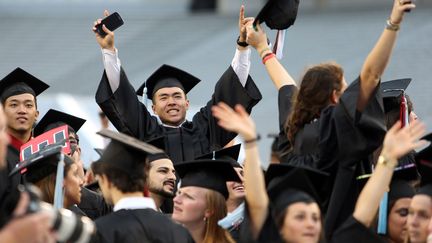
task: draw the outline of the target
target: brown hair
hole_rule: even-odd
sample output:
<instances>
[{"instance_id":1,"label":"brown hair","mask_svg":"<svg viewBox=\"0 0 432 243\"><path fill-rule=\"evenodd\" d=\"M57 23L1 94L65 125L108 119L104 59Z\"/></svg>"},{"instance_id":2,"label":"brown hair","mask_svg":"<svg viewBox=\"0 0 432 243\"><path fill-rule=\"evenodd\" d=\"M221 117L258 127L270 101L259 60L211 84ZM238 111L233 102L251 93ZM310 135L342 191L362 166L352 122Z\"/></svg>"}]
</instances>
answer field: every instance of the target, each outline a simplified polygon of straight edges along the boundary
<instances>
[{"instance_id":1,"label":"brown hair","mask_svg":"<svg viewBox=\"0 0 432 243\"><path fill-rule=\"evenodd\" d=\"M280 214L276 215L275 216L275 222L280 232L281 232L284 226L285 220L285 218L288 213L288 212L290 205L288 205ZM320 221L321 225L321 230L320 232L319 243L327 242L325 241L324 224L324 219L321 213L321 209L320 211L321 217ZM318 203L314 201L306 201L302 203L310 204L313 203Z\"/></svg>"},{"instance_id":2,"label":"brown hair","mask_svg":"<svg viewBox=\"0 0 432 243\"><path fill-rule=\"evenodd\" d=\"M51 204L53 204L54 200L54 195L56 179L56 172L54 172L34 183L41 191L41 200ZM67 176L67 174L71 168L72 164L74 164L74 159L69 156L65 155L64 161L65 163L63 175L65 179Z\"/></svg>"},{"instance_id":3,"label":"brown hair","mask_svg":"<svg viewBox=\"0 0 432 243\"><path fill-rule=\"evenodd\" d=\"M223 218L227 215L227 211L225 199L222 194L216 191L212 190L207 190L206 197L207 208L211 211L211 216L207 217L206 223L204 241L202 242L209 243L233 243L235 242L227 231L222 228L217 224L219 220Z\"/></svg>"},{"instance_id":4,"label":"brown hair","mask_svg":"<svg viewBox=\"0 0 432 243\"><path fill-rule=\"evenodd\" d=\"M304 75L298 92L293 98L293 109L289 116L285 125L285 131L292 146L294 144L296 133L306 124L319 117L322 110L330 104L330 99L334 90L341 91L342 87L343 74L343 70L340 65L331 62L329 63L325 63L314 66L308 69Z\"/></svg>"},{"instance_id":5,"label":"brown hair","mask_svg":"<svg viewBox=\"0 0 432 243\"><path fill-rule=\"evenodd\" d=\"M51 173L51 174L36 182L35 181L35 185L41 190L41 200L51 204L53 204L54 200L55 183L56 179L56 173Z\"/></svg>"}]
</instances>

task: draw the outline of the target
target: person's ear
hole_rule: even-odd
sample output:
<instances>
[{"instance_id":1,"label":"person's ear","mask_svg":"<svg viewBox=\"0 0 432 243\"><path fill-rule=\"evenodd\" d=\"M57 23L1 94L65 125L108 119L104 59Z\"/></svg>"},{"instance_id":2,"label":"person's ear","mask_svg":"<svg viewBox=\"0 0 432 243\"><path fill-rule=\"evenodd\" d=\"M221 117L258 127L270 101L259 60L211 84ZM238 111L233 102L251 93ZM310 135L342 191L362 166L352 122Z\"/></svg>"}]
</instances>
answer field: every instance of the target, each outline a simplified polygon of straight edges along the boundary
<instances>
[{"instance_id":1,"label":"person's ear","mask_svg":"<svg viewBox=\"0 0 432 243\"><path fill-rule=\"evenodd\" d=\"M204 217L208 219L208 218L214 214L212 210L208 209L206 209L204 215Z\"/></svg>"},{"instance_id":2,"label":"person's ear","mask_svg":"<svg viewBox=\"0 0 432 243\"><path fill-rule=\"evenodd\" d=\"M154 114L158 114L156 112L156 107L154 103L152 105L152 109Z\"/></svg>"},{"instance_id":3,"label":"person's ear","mask_svg":"<svg viewBox=\"0 0 432 243\"><path fill-rule=\"evenodd\" d=\"M337 90L333 90L330 99L331 104L337 104L339 100L339 95Z\"/></svg>"},{"instance_id":4,"label":"person's ear","mask_svg":"<svg viewBox=\"0 0 432 243\"><path fill-rule=\"evenodd\" d=\"M35 121L38 119L39 115L39 111L37 110L36 109L35 116Z\"/></svg>"},{"instance_id":5,"label":"person's ear","mask_svg":"<svg viewBox=\"0 0 432 243\"><path fill-rule=\"evenodd\" d=\"M186 110L190 109L189 108L189 106L190 104L188 99L186 99L185 106Z\"/></svg>"}]
</instances>

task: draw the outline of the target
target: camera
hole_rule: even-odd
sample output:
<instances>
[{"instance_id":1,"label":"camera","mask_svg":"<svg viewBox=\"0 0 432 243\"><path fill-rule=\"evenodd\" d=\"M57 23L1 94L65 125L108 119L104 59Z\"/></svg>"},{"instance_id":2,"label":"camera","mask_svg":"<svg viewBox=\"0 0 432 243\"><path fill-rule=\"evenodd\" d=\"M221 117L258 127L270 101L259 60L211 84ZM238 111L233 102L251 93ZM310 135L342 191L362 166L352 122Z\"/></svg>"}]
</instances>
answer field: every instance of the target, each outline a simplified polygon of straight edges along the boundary
<instances>
[{"instance_id":1,"label":"camera","mask_svg":"<svg viewBox=\"0 0 432 243\"><path fill-rule=\"evenodd\" d=\"M77 215L71 211L66 209L55 209L52 205L47 203L40 200L40 192L38 188L30 184L20 185L18 187L19 191L28 193L30 197L30 201L26 212L27 214L39 212L48 212L52 219L51 223L53 232L56 232L58 242L69 242L84 243L91 242L94 236L95 230L95 226L93 222L87 217L82 217Z\"/></svg>"}]
</instances>

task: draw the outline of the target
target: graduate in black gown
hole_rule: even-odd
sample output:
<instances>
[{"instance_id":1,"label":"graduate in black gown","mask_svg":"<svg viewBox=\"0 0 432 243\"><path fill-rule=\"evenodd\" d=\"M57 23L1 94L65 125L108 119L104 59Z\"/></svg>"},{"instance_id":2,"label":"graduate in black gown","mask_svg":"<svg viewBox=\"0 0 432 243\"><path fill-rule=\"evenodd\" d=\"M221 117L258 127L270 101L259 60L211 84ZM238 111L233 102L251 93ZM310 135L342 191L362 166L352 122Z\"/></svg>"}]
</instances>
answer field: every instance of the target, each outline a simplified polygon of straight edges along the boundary
<instances>
[{"instance_id":1,"label":"graduate in black gown","mask_svg":"<svg viewBox=\"0 0 432 243\"><path fill-rule=\"evenodd\" d=\"M240 236L240 232L244 218L244 214L245 202L244 204L245 195L243 173L243 167L238 161L239 154L240 152L241 144L237 144L232 146L224 148L220 150L200 156L195 159L218 159L223 160L230 161L232 166L237 173L241 181L227 181L226 185L228 192L228 197L226 201L227 212L227 216L222 219L218 220L218 225L228 231L233 239L237 242Z\"/></svg>"},{"instance_id":2,"label":"graduate in black gown","mask_svg":"<svg viewBox=\"0 0 432 243\"><path fill-rule=\"evenodd\" d=\"M159 211L167 214L171 214L173 210L173 204L172 200L175 195L175 191L177 186L177 178L173 163L166 153L161 153L154 155L148 155L149 171L147 183L147 187L151 197L155 202L156 206ZM163 136L147 141L146 142L164 151L165 145L165 141Z\"/></svg>"},{"instance_id":3,"label":"graduate in black gown","mask_svg":"<svg viewBox=\"0 0 432 243\"><path fill-rule=\"evenodd\" d=\"M272 178L266 190L264 178L262 173L257 144L258 139L253 121L241 106L236 106L235 111L225 104L222 103L213 108L214 116L218 118L221 126L230 131L238 132L245 141L246 158L244 172L246 195L246 207L245 218L240 236L240 242L318 242L323 238L322 217L317 198L319 197L315 190L314 184L323 183L326 179L326 174L310 168L302 168L286 165L271 165L279 168L274 169L270 168L267 173L273 174L267 176Z\"/></svg>"},{"instance_id":4,"label":"graduate in black gown","mask_svg":"<svg viewBox=\"0 0 432 243\"><path fill-rule=\"evenodd\" d=\"M184 225L189 231L195 242L208 243L214 242L227 243L235 243L228 231L218 225L218 221L225 217L227 213L226 205L226 201L229 195L226 183L228 181L240 181L238 174L233 168L230 161L219 159L197 159L199 160L185 161L175 165L176 170L180 178L180 187L174 200L174 207L172 219Z\"/></svg>"},{"instance_id":5,"label":"graduate in black gown","mask_svg":"<svg viewBox=\"0 0 432 243\"><path fill-rule=\"evenodd\" d=\"M84 181L84 176L83 163L81 160L81 148L79 142L78 131L87 120L54 109L50 109L42 118L34 128L34 136L37 136L47 131L65 125L69 126L68 127L69 140L71 148L71 152L69 155L73 157L79 168L78 172L82 180ZM103 197L97 193L96 193L85 187L82 187L81 194L81 200L77 207L87 216L94 220L99 217L109 213L112 211L112 207L106 203Z\"/></svg>"},{"instance_id":6,"label":"graduate in black gown","mask_svg":"<svg viewBox=\"0 0 432 243\"><path fill-rule=\"evenodd\" d=\"M279 91L280 126L282 135L280 140L281 148L286 152L282 161L289 164L310 166L328 172L333 180L332 192L325 201L329 201L328 206L324 205L326 216L326 233L331 237L332 233L353 211L359 190L356 186L355 178L365 173L370 173L372 152L381 144L385 133L384 114L381 95L379 91L380 79L390 58L400 24L403 18L404 11L416 7L412 4L402 4L395 0L392 13L384 31L365 61L357 79L348 86L343 75L343 69L335 63L324 63L309 68L302 79L300 87L298 91L293 79L274 57L267 44L265 33L258 25L257 31L251 26L248 30L248 43L254 47L260 55L273 82Z\"/></svg>"},{"instance_id":7,"label":"graduate in black gown","mask_svg":"<svg viewBox=\"0 0 432 243\"><path fill-rule=\"evenodd\" d=\"M398 159L410 151L425 145L424 141L419 141L425 131L425 126L419 122L415 122L408 126L401 128L401 123L397 122L388 132L384 140L383 147L374 171L371 177L367 182L365 186L362 190L358 198L354 212L335 232L330 242L384 242L374 231L369 228L373 222L381 200L384 194L388 189L395 168L398 164Z\"/></svg>"},{"instance_id":8,"label":"graduate in black gown","mask_svg":"<svg viewBox=\"0 0 432 243\"><path fill-rule=\"evenodd\" d=\"M148 108L140 102L136 96L135 90L130 83L117 57L117 50L113 44L114 34L106 29L107 34L104 38L96 33L96 39L103 50L105 70L96 93L96 101L112 123L119 131L130 135L144 141L162 135L166 136L166 151L174 163L187 160L193 160L195 157L221 148L234 138L236 134L225 131L218 126L210 111L211 106L221 101L225 102L232 106L238 103L242 104L250 112L262 97L252 78L248 76L249 66L249 51L246 47L238 46L233 62L217 82L212 97L189 122L185 117L189 104L186 95L200 80L186 72L168 65L163 65L148 78L144 86L137 92L143 95L143 90L146 89L147 98L152 100L153 104L151 108L158 117L152 116ZM241 33L245 33L244 27ZM242 25L248 21L244 20Z\"/></svg>"},{"instance_id":9,"label":"graduate in black gown","mask_svg":"<svg viewBox=\"0 0 432 243\"><path fill-rule=\"evenodd\" d=\"M37 78L20 68L16 69L3 78L0 82L0 95L1 101L7 120L7 132L10 138L10 143L7 150L7 166L4 170L0 170L0 202L1 208L7 212L12 212L19 197L16 191L17 185L21 182L21 178L19 174L15 174L14 176L9 178L8 175L19 161L19 153L20 147L32 138L32 128L39 114L36 97L48 88L49 86ZM2 224L3 216L9 214L0 212L0 225Z\"/></svg>"},{"instance_id":10,"label":"graduate in black gown","mask_svg":"<svg viewBox=\"0 0 432 243\"><path fill-rule=\"evenodd\" d=\"M158 212L153 199L144 197L143 192L146 179L147 156L151 154L164 153L155 147L123 134L107 130L102 130L99 134L112 139L104 151L100 159L92 164L93 171L97 178L103 194L107 201L114 204L114 212L105 216L98 218L95 222L97 230L97 242L129 243L136 242L193 242L187 230L172 221L166 216Z\"/></svg>"}]
</instances>

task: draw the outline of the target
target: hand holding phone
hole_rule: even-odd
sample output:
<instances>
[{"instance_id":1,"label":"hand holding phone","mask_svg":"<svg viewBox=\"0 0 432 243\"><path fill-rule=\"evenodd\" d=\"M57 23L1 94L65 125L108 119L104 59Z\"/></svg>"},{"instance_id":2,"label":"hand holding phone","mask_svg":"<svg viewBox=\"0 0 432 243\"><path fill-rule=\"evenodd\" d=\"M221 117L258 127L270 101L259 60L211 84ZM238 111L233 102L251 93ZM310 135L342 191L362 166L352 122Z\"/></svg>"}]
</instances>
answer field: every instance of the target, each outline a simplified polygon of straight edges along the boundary
<instances>
[{"instance_id":1,"label":"hand holding phone","mask_svg":"<svg viewBox=\"0 0 432 243\"><path fill-rule=\"evenodd\" d=\"M107 35L106 34L103 30L101 25L105 25L110 31L113 31L124 24L124 22L121 17L117 12L114 12L114 13L108 16L102 20L100 24L96 25L96 31L99 35L103 37Z\"/></svg>"}]
</instances>

